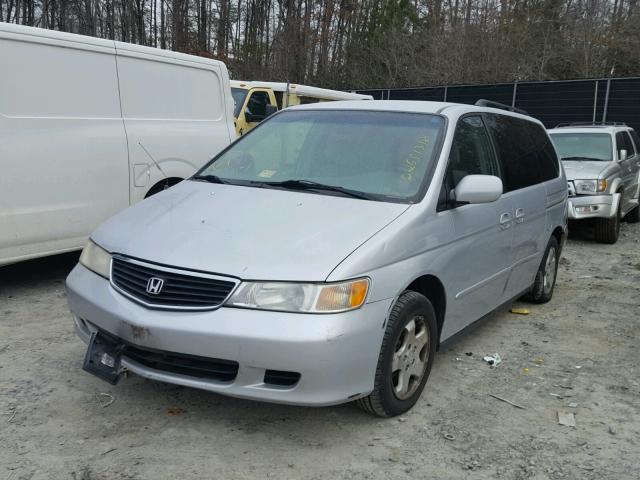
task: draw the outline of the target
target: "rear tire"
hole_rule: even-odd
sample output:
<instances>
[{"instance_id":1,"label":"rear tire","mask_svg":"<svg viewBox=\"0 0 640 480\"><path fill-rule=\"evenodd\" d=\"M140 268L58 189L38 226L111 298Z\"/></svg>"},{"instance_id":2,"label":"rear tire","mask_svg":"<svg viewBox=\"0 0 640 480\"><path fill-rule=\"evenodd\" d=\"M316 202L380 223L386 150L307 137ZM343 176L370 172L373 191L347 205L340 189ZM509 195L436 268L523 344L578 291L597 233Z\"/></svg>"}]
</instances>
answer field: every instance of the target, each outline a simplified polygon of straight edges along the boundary
<instances>
[{"instance_id":1,"label":"rear tire","mask_svg":"<svg viewBox=\"0 0 640 480\"><path fill-rule=\"evenodd\" d=\"M640 222L640 206L637 206L627 214L625 218L628 223L636 223Z\"/></svg>"},{"instance_id":2,"label":"rear tire","mask_svg":"<svg viewBox=\"0 0 640 480\"><path fill-rule=\"evenodd\" d=\"M530 302L540 304L548 302L552 298L557 276L557 271L559 259L559 246L556 238L552 236L547 246L546 251L536 275L533 286L528 294L524 296L524 299Z\"/></svg>"},{"instance_id":3,"label":"rear tire","mask_svg":"<svg viewBox=\"0 0 640 480\"><path fill-rule=\"evenodd\" d=\"M370 395L355 401L359 407L370 414L382 417L390 417L402 414L415 405L423 390L433 364L437 342L437 325L435 312L431 303L425 296L413 291L405 291L398 299L391 311L385 330L375 375L374 388Z\"/></svg>"}]
</instances>

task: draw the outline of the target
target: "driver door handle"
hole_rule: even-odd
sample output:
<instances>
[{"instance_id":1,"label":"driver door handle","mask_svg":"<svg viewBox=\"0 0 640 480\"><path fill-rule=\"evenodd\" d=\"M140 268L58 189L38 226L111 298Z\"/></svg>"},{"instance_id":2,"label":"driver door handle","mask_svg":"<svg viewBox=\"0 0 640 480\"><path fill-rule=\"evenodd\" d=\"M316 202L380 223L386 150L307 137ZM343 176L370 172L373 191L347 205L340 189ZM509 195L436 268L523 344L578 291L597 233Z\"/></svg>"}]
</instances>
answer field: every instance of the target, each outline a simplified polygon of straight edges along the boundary
<instances>
[{"instance_id":1,"label":"driver door handle","mask_svg":"<svg viewBox=\"0 0 640 480\"><path fill-rule=\"evenodd\" d=\"M523 208L517 208L515 211L516 224L517 223L523 223L524 221L525 212Z\"/></svg>"},{"instance_id":2,"label":"driver door handle","mask_svg":"<svg viewBox=\"0 0 640 480\"><path fill-rule=\"evenodd\" d=\"M502 229L506 229L510 227L511 225L511 221L512 217L510 213L509 212L505 212L500 215L500 225Z\"/></svg>"}]
</instances>

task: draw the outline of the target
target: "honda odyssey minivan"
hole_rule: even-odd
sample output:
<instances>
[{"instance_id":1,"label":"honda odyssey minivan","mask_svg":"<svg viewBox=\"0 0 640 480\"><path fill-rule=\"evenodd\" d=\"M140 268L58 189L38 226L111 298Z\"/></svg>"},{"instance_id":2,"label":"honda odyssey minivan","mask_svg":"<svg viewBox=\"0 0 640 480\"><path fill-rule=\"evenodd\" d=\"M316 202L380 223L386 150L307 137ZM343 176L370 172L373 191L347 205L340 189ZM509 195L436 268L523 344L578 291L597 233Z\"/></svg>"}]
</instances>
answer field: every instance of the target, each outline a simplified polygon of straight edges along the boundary
<instances>
[{"instance_id":1,"label":"honda odyssey minivan","mask_svg":"<svg viewBox=\"0 0 640 480\"><path fill-rule=\"evenodd\" d=\"M116 215L95 231L67 281L68 296L78 335L89 345L83 368L114 384L125 369L144 377L243 398L302 405L332 405L356 400L361 407L378 416L393 416L412 408L421 394L440 345L502 305L523 296L536 303L551 300L558 262L567 231L567 184L554 149L541 122L506 109L432 102L356 101L298 106L278 112L218 155L191 178Z\"/></svg>"}]
</instances>

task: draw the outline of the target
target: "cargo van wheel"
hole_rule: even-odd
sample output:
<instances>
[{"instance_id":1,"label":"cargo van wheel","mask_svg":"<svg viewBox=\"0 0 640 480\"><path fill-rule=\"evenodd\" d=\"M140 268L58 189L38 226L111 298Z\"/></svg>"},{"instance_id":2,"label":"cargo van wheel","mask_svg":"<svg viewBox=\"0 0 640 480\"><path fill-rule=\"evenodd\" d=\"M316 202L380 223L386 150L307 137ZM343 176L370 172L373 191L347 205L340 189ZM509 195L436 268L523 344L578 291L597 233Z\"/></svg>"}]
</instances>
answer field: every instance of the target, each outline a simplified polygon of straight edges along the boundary
<instances>
[{"instance_id":1,"label":"cargo van wheel","mask_svg":"<svg viewBox=\"0 0 640 480\"><path fill-rule=\"evenodd\" d=\"M155 184L147 193L144 198L147 198L168 188L182 181L184 179L177 177L169 177L171 178L164 179Z\"/></svg>"},{"instance_id":2,"label":"cargo van wheel","mask_svg":"<svg viewBox=\"0 0 640 480\"><path fill-rule=\"evenodd\" d=\"M535 303L545 303L551 300L556 281L559 258L559 246L556 237L552 236L549 242L544 256L540 266L536 274L535 280L530 292L524 296L525 300Z\"/></svg>"},{"instance_id":3,"label":"cargo van wheel","mask_svg":"<svg viewBox=\"0 0 640 480\"><path fill-rule=\"evenodd\" d=\"M367 412L380 417L390 417L404 413L416 403L422 392L431 370L437 345L437 323L434 308L426 297L414 291L405 291L397 300L389 316L384 335L375 375L374 388L370 395L356 401L358 406Z\"/></svg>"}]
</instances>

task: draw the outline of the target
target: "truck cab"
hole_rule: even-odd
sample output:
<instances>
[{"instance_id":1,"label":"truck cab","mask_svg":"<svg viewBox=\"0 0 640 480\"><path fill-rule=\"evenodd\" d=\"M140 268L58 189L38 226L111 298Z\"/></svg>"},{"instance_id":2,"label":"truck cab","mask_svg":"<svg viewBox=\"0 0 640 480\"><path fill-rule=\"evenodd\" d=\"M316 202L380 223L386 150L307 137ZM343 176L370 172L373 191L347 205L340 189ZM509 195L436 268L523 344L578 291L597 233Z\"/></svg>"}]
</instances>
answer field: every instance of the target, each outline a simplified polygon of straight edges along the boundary
<instances>
[{"instance_id":1,"label":"truck cab","mask_svg":"<svg viewBox=\"0 0 640 480\"><path fill-rule=\"evenodd\" d=\"M278 110L291 106L339 100L373 100L373 96L290 83L280 82L237 81L231 80L231 87L234 104L234 122L237 134L241 136L252 129L268 116Z\"/></svg>"}]
</instances>

